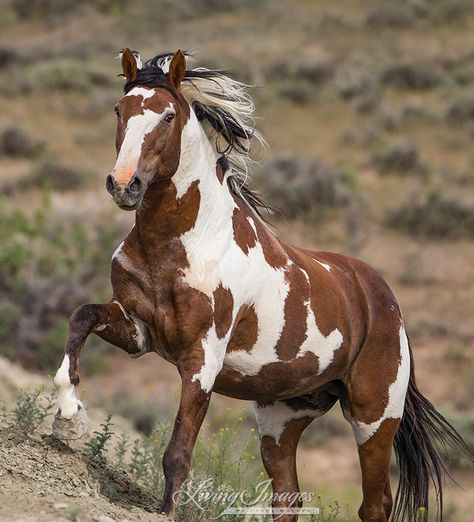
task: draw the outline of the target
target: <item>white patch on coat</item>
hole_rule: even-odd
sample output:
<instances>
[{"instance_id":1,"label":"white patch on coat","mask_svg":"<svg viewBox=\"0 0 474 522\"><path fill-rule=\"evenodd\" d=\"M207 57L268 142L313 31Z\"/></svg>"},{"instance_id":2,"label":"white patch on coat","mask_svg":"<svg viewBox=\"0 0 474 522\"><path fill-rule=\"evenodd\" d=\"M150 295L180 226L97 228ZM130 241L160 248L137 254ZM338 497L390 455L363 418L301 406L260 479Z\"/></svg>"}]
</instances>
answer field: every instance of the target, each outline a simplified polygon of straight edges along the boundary
<instances>
[{"instance_id":1,"label":"white patch on coat","mask_svg":"<svg viewBox=\"0 0 474 522\"><path fill-rule=\"evenodd\" d=\"M255 403L255 411L260 439L264 436L272 437L278 445L287 423L292 420L306 417L315 418L323 414L316 410L306 409L294 410L283 402L279 401L275 401L274 403L266 406L260 406Z\"/></svg>"},{"instance_id":2,"label":"white patch on coat","mask_svg":"<svg viewBox=\"0 0 474 522\"><path fill-rule=\"evenodd\" d=\"M314 353L318 358L319 365L318 370L318 375L325 371L333 360L335 352L339 349L343 342L343 337L341 332L336 328L326 337L322 334L317 325L315 316L311 307L309 299L305 304L307 311L306 337L299 350L297 357L301 357L310 352Z\"/></svg>"},{"instance_id":3,"label":"white patch on coat","mask_svg":"<svg viewBox=\"0 0 474 522\"><path fill-rule=\"evenodd\" d=\"M58 395L58 409L60 410L62 418L69 419L74 416L82 405L81 401L76 398L74 385L71 383L69 375L69 369L70 363L68 354L66 354L63 359L61 366L56 373L53 381L56 387Z\"/></svg>"},{"instance_id":4,"label":"white patch on coat","mask_svg":"<svg viewBox=\"0 0 474 522\"><path fill-rule=\"evenodd\" d=\"M213 300L213 293L220 283L231 291L233 299L232 324L230 333L235 322L238 311L242 305L253 305L258 319L258 332L257 341L250 352L243 350L226 353L229 334L223 339L218 339L213 328L208 332L203 343L205 361L200 371L193 376L193 380L199 380L203 389L209 392L224 364L244 375L257 375L265 365L279 361L276 347L285 323L285 302L290 289L285 274L294 264L276 240L274 245L286 259L285 266L274 268L266 261L262 246L259 241L245 253L234 240L232 216L237 206L226 185L221 184L215 172L217 157L195 115L191 110L190 118L183 129L179 167L172 180L176 187L177 197L181 199L195 180L199 179L200 206L194 227L180 236L189 265L184 271L184 279L189 286L199 290ZM311 351L321 358L320 369L325 369L342 342L342 335L336 329L326 339L318 329L313 315L308 312L307 340L300 350L298 358ZM257 229L253 218L248 218L255 233Z\"/></svg>"},{"instance_id":5,"label":"white patch on coat","mask_svg":"<svg viewBox=\"0 0 474 522\"><path fill-rule=\"evenodd\" d=\"M112 256L112 261L115 259L119 259L120 255L121 255L121 251L125 241L122 241L118 247L117 247Z\"/></svg>"},{"instance_id":6,"label":"white patch on coat","mask_svg":"<svg viewBox=\"0 0 474 522\"><path fill-rule=\"evenodd\" d=\"M113 300L112 303L116 304L120 309L125 318L126 319L133 323L136 332L133 337L137 346L140 350L140 352L128 355L132 358L137 358L139 357L148 351L147 339L146 332L146 326L144 322L140 319L134 315L128 313L121 303L117 300Z\"/></svg>"},{"instance_id":7,"label":"white patch on coat","mask_svg":"<svg viewBox=\"0 0 474 522\"><path fill-rule=\"evenodd\" d=\"M405 398L410 375L410 360L408 339L403 325L401 325L399 334L400 338L400 360L396 380L389 386L389 398L385 409L380 419L369 424L357 421L356 419L351 419L353 429L357 444L360 446L369 440L378 429L384 420L392 418L397 419L401 418L403 414L405 402Z\"/></svg>"},{"instance_id":8,"label":"white patch on coat","mask_svg":"<svg viewBox=\"0 0 474 522\"><path fill-rule=\"evenodd\" d=\"M329 264L324 263L317 260L315 261L318 263L329 272L331 271L331 268Z\"/></svg>"}]
</instances>

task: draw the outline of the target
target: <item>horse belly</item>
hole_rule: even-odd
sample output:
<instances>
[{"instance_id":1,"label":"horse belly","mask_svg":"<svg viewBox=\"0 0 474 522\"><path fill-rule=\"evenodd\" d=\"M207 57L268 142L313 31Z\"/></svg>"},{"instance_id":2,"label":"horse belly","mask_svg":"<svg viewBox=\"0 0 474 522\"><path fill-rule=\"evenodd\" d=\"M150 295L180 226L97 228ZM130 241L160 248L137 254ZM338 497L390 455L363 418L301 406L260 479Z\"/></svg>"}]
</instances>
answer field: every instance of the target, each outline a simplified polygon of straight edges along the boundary
<instances>
[{"instance_id":1,"label":"horse belly","mask_svg":"<svg viewBox=\"0 0 474 522\"><path fill-rule=\"evenodd\" d=\"M217 378L215 390L219 393L241 399L264 400L284 399L298 396L308 393L330 381L340 376L347 364L347 352L342 346L342 334L335 328L328 336L324 336L318 329L313 317L308 314L304 325L293 324L288 333L282 328L275 344L275 336L266 338L263 333L268 325L261 324L262 329L258 329L258 319L251 307L238 324L230 341L222 370Z\"/></svg>"}]
</instances>

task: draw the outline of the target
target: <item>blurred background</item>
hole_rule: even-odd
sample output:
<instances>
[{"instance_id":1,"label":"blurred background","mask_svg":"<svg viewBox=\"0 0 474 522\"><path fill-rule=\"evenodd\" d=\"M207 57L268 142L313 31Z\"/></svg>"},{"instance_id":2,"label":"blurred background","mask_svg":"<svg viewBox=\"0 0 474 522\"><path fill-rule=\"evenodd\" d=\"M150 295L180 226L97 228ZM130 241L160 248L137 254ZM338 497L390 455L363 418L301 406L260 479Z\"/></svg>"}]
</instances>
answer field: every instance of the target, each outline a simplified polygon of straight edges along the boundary
<instances>
[{"instance_id":1,"label":"blurred background","mask_svg":"<svg viewBox=\"0 0 474 522\"><path fill-rule=\"evenodd\" d=\"M113 59L121 47L137 48L144 59L180 48L195 49L198 64L226 69L236 78L253 85L259 126L270 145L254 173L254 184L281 213L272 218L279 233L291 243L358 256L380 271L394 290L401 305L414 349L417 376L421 389L473 444L474 440L474 146L474 1L466 0L166 0L0 0L0 356L13 362L8 377L25 370L46 376L53 372L61 358L70 314L79 304L109 300L110 257L133 223L133 214L118 210L104 188L105 177L114 164L115 117L113 108L123 92L119 61ZM129 419L137 431L148 435L157 423L173 419L178 399L178 377L175 368L152 354L135 361L95 338L90 338L83 353L81 392L90 408L97 406ZM299 456L302 487L357 509L361 498L357 455L350 431L337 408L306 430ZM448 486L448 521L472 521L474 473L464 460L451 456L450 466L465 491ZM244 425L254 426L252 408L241 402L214 396L205 429L219 430L227 408L243 408Z\"/></svg>"}]
</instances>

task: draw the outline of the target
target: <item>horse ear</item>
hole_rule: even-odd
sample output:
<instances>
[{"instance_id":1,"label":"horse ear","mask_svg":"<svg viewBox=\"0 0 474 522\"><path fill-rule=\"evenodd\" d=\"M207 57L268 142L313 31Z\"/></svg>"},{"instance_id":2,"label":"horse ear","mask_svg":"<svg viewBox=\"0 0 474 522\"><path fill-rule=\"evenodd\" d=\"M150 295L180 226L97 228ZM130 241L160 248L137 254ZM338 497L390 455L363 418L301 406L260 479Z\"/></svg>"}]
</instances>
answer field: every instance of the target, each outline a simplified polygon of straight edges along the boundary
<instances>
[{"instance_id":1,"label":"horse ear","mask_svg":"<svg viewBox=\"0 0 474 522\"><path fill-rule=\"evenodd\" d=\"M184 53L180 50L178 50L173 57L169 66L169 72L168 74L171 85L177 90L179 90L180 85L185 75L186 71L186 59Z\"/></svg>"},{"instance_id":2,"label":"horse ear","mask_svg":"<svg viewBox=\"0 0 474 522\"><path fill-rule=\"evenodd\" d=\"M124 48L121 53L121 61L123 72L123 76L129 81L133 81L136 79L138 67L137 66L137 60L133 53L129 48Z\"/></svg>"}]
</instances>

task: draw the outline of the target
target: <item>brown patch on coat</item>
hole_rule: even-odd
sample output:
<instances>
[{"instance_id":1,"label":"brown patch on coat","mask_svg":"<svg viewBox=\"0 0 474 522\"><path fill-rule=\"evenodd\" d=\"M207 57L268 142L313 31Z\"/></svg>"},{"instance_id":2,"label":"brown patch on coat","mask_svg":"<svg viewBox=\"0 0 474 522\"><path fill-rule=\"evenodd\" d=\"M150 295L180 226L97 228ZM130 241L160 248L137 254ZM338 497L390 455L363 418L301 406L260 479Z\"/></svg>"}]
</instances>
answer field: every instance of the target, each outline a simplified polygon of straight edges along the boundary
<instances>
[{"instance_id":1,"label":"brown patch on coat","mask_svg":"<svg viewBox=\"0 0 474 522\"><path fill-rule=\"evenodd\" d=\"M296 357L300 348L307 336L307 321L308 311L305 303L309 296L309 284L303 272L295 265L293 265L286 270L285 278L289 285L289 291L285 301L284 310L284 325L275 349L279 359L283 361L288 361Z\"/></svg>"},{"instance_id":2,"label":"brown patch on coat","mask_svg":"<svg viewBox=\"0 0 474 522\"><path fill-rule=\"evenodd\" d=\"M243 252L247 255L250 249L256 245L257 239L255 232L248 220L248 218L239 208L235 208L232 216L233 232L234 240Z\"/></svg>"},{"instance_id":3,"label":"brown patch on coat","mask_svg":"<svg viewBox=\"0 0 474 522\"><path fill-rule=\"evenodd\" d=\"M214 321L217 337L220 339L224 338L230 327L232 322L233 302L234 304L232 293L228 288L224 288L220 283L213 294L214 298Z\"/></svg>"},{"instance_id":4,"label":"brown patch on coat","mask_svg":"<svg viewBox=\"0 0 474 522\"><path fill-rule=\"evenodd\" d=\"M258 318L253 305L242 305L237 314L233 333L229 342L227 350L229 352L242 350L245 351L250 352L257 341L258 337Z\"/></svg>"},{"instance_id":5,"label":"brown patch on coat","mask_svg":"<svg viewBox=\"0 0 474 522\"><path fill-rule=\"evenodd\" d=\"M247 400L254 400L265 402L307 394L334 378L334 372L341 371L339 363L332 367L330 372L326 372L322 375L318 375L319 361L317 356L311 352L307 352L301 357L296 358L289 362L278 361L263 366L257 375L243 375L225 364L216 381L215 390L228 396L235 398Z\"/></svg>"},{"instance_id":6,"label":"brown patch on coat","mask_svg":"<svg viewBox=\"0 0 474 522\"><path fill-rule=\"evenodd\" d=\"M148 236L151 242L162 242L177 238L194 227L198 214L201 198L199 188L199 180L193 181L186 192L181 198L177 198L176 186L170 180L166 180L160 183L156 183L150 186L147 191L144 198L144 202L137 211L137 216L140 221L141 234ZM160 219L155 218L160 215Z\"/></svg>"},{"instance_id":7,"label":"brown patch on coat","mask_svg":"<svg viewBox=\"0 0 474 522\"><path fill-rule=\"evenodd\" d=\"M256 227L258 239L261 244L265 259L268 264L274 268L280 268L286 265L289 258L280 240L272 234L270 232L263 224L256 219L253 220Z\"/></svg>"}]
</instances>

